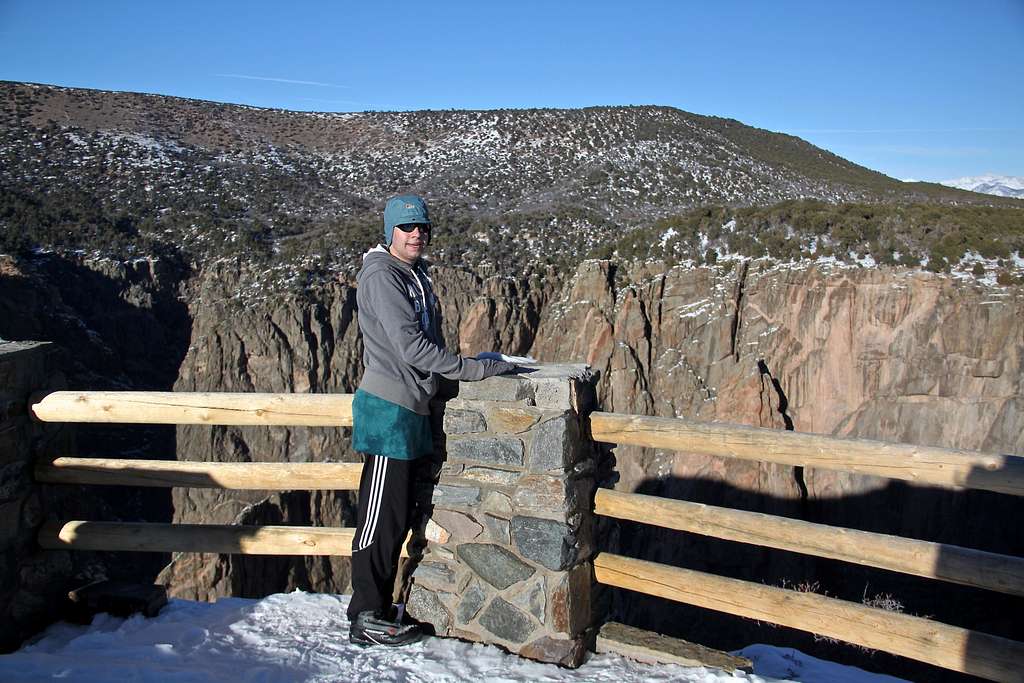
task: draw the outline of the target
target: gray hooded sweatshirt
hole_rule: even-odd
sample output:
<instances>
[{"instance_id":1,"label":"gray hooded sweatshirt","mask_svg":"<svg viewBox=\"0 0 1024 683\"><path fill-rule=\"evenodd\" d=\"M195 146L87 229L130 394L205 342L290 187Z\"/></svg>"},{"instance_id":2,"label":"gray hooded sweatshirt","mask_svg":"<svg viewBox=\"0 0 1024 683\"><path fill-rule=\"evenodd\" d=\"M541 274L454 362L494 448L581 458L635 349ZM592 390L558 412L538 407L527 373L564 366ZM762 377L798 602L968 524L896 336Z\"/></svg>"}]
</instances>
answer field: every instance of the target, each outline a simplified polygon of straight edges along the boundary
<instances>
[{"instance_id":1,"label":"gray hooded sweatshirt","mask_svg":"<svg viewBox=\"0 0 1024 683\"><path fill-rule=\"evenodd\" d=\"M472 359L448 352L444 347L440 329L439 308L422 261L412 267L392 255L380 244L364 255L362 268L357 277L358 322L364 345L363 357L365 370L359 389L423 415L429 414L429 401L438 390L438 375L454 380L473 381L512 370L514 365L501 361Z\"/></svg>"}]
</instances>

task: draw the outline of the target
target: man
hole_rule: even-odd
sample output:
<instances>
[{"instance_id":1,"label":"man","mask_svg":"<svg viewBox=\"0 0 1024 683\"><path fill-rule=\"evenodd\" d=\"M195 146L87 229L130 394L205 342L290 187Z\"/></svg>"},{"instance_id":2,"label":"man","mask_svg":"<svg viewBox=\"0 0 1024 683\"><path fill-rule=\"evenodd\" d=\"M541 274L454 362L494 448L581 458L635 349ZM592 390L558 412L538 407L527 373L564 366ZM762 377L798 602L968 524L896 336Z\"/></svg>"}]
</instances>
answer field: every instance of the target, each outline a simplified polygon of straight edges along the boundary
<instances>
[{"instance_id":1,"label":"man","mask_svg":"<svg viewBox=\"0 0 1024 683\"><path fill-rule=\"evenodd\" d=\"M411 522L414 470L418 459L433 452L428 403L437 391L439 375L450 379L473 381L515 370L515 365L499 360L466 358L446 351L440 332L439 308L422 257L430 241L432 227L425 202L416 195L400 195L387 200L384 213L384 242L363 255L363 266L357 278L358 321L364 345L364 374L353 401L353 448L365 456L360 485L356 528L352 554L353 593L348 610L351 642L362 645L403 645L418 641L422 634L418 625L403 623L392 608L392 594L400 552Z\"/></svg>"}]
</instances>

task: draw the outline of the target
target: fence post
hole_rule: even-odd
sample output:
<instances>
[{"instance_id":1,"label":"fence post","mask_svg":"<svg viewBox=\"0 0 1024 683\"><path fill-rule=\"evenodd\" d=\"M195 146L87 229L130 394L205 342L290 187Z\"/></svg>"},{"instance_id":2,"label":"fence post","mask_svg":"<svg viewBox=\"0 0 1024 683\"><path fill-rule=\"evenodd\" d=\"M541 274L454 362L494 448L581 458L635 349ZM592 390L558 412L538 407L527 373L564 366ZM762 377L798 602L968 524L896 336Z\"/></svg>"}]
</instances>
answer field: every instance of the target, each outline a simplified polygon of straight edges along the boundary
<instances>
[{"instance_id":1,"label":"fence post","mask_svg":"<svg viewBox=\"0 0 1024 683\"><path fill-rule=\"evenodd\" d=\"M527 375L495 377L481 382L460 384L458 397L447 402L443 411L444 453L438 460L439 481L430 486L432 504L424 532L428 541L423 558L415 569L408 604L409 614L433 625L437 633L500 646L528 658L574 667L580 664L591 623L593 528L592 508L596 452L581 428L581 420L593 402L593 376L585 365L543 364Z\"/></svg>"},{"instance_id":2,"label":"fence post","mask_svg":"<svg viewBox=\"0 0 1024 683\"><path fill-rule=\"evenodd\" d=\"M63 388L63 377L57 367L57 347L47 342L13 342L0 340L0 624L0 653L13 651L25 639L60 617L73 570L69 552L41 552L36 543L36 533L44 521L48 500L33 479L34 458L59 450L63 454L73 454L71 432L65 425L47 425L30 419L27 408L30 395L35 391Z\"/></svg>"}]
</instances>

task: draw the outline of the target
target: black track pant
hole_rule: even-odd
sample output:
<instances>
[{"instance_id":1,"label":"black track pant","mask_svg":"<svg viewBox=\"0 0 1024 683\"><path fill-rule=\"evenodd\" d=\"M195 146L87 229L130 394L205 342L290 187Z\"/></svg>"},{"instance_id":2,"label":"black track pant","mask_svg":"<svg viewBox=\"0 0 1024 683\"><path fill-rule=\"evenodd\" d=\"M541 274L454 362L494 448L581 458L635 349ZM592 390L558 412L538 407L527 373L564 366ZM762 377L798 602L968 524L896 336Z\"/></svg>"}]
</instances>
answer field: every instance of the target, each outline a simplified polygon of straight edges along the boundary
<instances>
[{"instance_id":1,"label":"black track pant","mask_svg":"<svg viewBox=\"0 0 1024 683\"><path fill-rule=\"evenodd\" d=\"M357 523L353 544L352 567L353 594L347 611L350 620L363 611L390 609L402 544L409 530L413 503L413 473L417 462L367 454L362 471L358 498Z\"/></svg>"}]
</instances>

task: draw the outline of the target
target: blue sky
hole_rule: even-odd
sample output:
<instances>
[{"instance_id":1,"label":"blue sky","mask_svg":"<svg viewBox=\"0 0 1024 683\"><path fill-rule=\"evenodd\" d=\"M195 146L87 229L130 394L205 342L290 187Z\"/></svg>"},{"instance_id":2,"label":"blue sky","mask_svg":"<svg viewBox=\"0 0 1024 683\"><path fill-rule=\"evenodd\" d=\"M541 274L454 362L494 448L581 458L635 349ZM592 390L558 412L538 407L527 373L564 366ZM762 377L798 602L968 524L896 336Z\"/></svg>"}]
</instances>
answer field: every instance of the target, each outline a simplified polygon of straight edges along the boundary
<instances>
[{"instance_id":1,"label":"blue sky","mask_svg":"<svg viewBox=\"0 0 1024 683\"><path fill-rule=\"evenodd\" d=\"M523 108L657 103L703 114L735 118L747 124L797 135L851 160L896 177L938 180L987 172L1024 176L1024 0L835 3L786 1L644 2L570 2L281 2L0 0L0 79L154 93L286 109L326 111Z\"/></svg>"}]
</instances>

